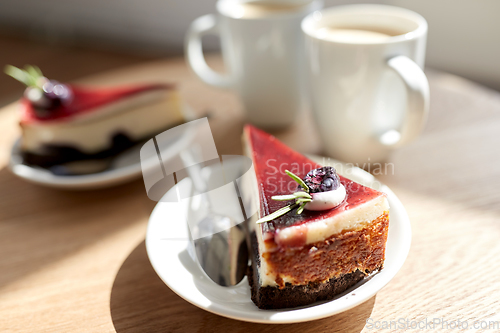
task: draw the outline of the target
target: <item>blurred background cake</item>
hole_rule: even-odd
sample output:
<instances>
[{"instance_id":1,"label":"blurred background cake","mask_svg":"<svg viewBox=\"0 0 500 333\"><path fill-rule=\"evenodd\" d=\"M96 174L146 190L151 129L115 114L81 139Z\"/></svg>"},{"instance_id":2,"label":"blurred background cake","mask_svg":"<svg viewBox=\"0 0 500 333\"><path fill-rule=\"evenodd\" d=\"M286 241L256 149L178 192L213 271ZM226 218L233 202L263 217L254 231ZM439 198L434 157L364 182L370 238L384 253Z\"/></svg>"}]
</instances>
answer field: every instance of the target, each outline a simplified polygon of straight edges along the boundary
<instances>
[{"instance_id":1,"label":"blurred background cake","mask_svg":"<svg viewBox=\"0 0 500 333\"><path fill-rule=\"evenodd\" d=\"M29 66L24 70L9 66L5 72L22 82L27 86L24 96L19 102L20 114L20 125L22 129L21 148L25 163L48 168L66 163L90 160L100 160L112 157L137 144L183 122L184 118L181 103L175 86L166 84L142 84L111 88L82 87L46 79L37 67Z\"/></svg>"}]
</instances>

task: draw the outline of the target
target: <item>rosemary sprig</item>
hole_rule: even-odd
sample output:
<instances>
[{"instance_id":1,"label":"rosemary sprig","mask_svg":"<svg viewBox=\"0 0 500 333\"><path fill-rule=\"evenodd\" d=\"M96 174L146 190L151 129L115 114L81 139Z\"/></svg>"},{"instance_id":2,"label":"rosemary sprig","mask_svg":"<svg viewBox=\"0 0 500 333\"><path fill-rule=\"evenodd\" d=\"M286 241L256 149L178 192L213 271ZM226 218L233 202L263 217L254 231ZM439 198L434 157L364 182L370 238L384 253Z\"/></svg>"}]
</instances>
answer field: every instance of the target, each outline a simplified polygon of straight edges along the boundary
<instances>
[{"instance_id":1,"label":"rosemary sprig","mask_svg":"<svg viewBox=\"0 0 500 333\"><path fill-rule=\"evenodd\" d=\"M301 198L299 199L298 200L297 198L296 203L300 204L307 203L312 201L312 199L308 198Z\"/></svg>"},{"instance_id":2,"label":"rosemary sprig","mask_svg":"<svg viewBox=\"0 0 500 333\"><path fill-rule=\"evenodd\" d=\"M304 209L304 208L306 204L307 203L303 203L297 210L296 214L298 215L301 214Z\"/></svg>"},{"instance_id":3,"label":"rosemary sprig","mask_svg":"<svg viewBox=\"0 0 500 333\"><path fill-rule=\"evenodd\" d=\"M289 195L286 195L274 196L271 198L272 200L281 201L292 200L302 198L311 198L310 194L307 194L309 193L299 191Z\"/></svg>"},{"instance_id":4,"label":"rosemary sprig","mask_svg":"<svg viewBox=\"0 0 500 333\"><path fill-rule=\"evenodd\" d=\"M292 178L295 181L307 192L309 192L309 188L302 179L297 176L288 170L285 170L286 174Z\"/></svg>"},{"instance_id":5,"label":"rosemary sprig","mask_svg":"<svg viewBox=\"0 0 500 333\"><path fill-rule=\"evenodd\" d=\"M303 211L307 203L312 201L312 197L309 193L309 188L302 179L297 176L291 172L285 169L286 174L299 184L305 191L298 191L288 195L283 195L275 196L271 197L272 200L281 201L295 200L295 203L284 207L268 215L263 217L256 222L258 224L271 221L285 214L298 207L297 214L301 214Z\"/></svg>"},{"instance_id":6,"label":"rosemary sprig","mask_svg":"<svg viewBox=\"0 0 500 333\"><path fill-rule=\"evenodd\" d=\"M40 69L36 66L26 65L24 70L11 65L7 65L4 70L5 73L10 76L29 87L34 87L41 88L40 83L40 78L43 78L43 75Z\"/></svg>"},{"instance_id":7,"label":"rosemary sprig","mask_svg":"<svg viewBox=\"0 0 500 333\"><path fill-rule=\"evenodd\" d=\"M282 208L258 220L256 223L260 224L266 222L276 219L276 218L285 214L294 209L299 205L295 203L290 205L289 205Z\"/></svg>"}]
</instances>

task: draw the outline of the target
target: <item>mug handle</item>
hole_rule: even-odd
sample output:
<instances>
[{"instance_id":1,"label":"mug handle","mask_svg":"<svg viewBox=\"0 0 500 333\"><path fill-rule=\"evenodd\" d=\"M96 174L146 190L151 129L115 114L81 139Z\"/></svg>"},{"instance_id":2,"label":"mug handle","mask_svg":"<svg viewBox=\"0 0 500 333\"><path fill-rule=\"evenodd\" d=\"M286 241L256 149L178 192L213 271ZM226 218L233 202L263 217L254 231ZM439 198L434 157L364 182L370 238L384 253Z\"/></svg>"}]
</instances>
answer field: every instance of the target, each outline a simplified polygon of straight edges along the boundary
<instances>
[{"instance_id":1,"label":"mug handle","mask_svg":"<svg viewBox=\"0 0 500 333\"><path fill-rule=\"evenodd\" d=\"M203 54L201 37L205 35L212 34L219 35L219 27L217 19L214 14L209 14L200 17L193 21L187 33L185 40L185 53L187 58L187 62L189 66L198 77L204 82L210 85L221 88L229 88L233 85L230 77L226 75L221 75L210 68L206 62Z\"/></svg>"},{"instance_id":2,"label":"mug handle","mask_svg":"<svg viewBox=\"0 0 500 333\"><path fill-rule=\"evenodd\" d=\"M421 131L426 121L429 109L429 85L426 76L420 67L416 63L406 56L396 56L388 60L387 64L402 80L406 86L407 94L407 108L404 122L399 130L389 130L380 136L379 140L383 145L391 147L397 147L405 144L411 141L417 137Z\"/></svg>"}]
</instances>

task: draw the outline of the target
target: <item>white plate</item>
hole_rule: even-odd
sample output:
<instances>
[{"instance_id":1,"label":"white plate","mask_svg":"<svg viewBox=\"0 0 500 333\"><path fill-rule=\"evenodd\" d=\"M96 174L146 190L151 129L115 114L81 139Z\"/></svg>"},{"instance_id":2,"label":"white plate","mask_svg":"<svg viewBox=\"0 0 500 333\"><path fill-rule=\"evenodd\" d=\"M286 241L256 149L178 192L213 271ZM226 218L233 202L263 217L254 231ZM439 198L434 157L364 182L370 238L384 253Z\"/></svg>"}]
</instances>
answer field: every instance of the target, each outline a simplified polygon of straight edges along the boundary
<instances>
[{"instance_id":1,"label":"white plate","mask_svg":"<svg viewBox=\"0 0 500 333\"><path fill-rule=\"evenodd\" d=\"M390 220L384 269L370 278L362 281L333 300L304 307L280 310L261 310L254 305L250 298L250 289L246 277L235 287L221 287L210 280L188 254L188 234L185 216L187 205L187 199L178 203L158 202L150 217L146 238L147 252L152 265L159 276L174 292L187 301L205 310L228 318L257 323L294 323L324 318L348 310L370 299L390 281L402 267L409 251L411 240L411 226L405 209L400 201L388 187L377 182L372 175L358 168L350 168L335 161L329 160L328 165L334 165L339 173L345 175L354 180L387 193L390 206ZM191 188L190 179L184 179L176 186Z\"/></svg>"},{"instance_id":2,"label":"white plate","mask_svg":"<svg viewBox=\"0 0 500 333\"><path fill-rule=\"evenodd\" d=\"M103 171L89 174L75 175L58 175L46 169L23 164L23 160L20 149L20 139L14 145L11 151L9 166L12 172L17 176L27 181L37 184L50 187L57 188L78 190L104 188L124 183L141 177L141 163L139 155L142 144L139 144L112 158L109 167ZM191 136L185 131L182 136L178 138L169 145L162 152L162 157L166 160L178 154L187 144ZM184 111L185 117L189 118L193 116L193 112L190 107L185 106Z\"/></svg>"}]
</instances>

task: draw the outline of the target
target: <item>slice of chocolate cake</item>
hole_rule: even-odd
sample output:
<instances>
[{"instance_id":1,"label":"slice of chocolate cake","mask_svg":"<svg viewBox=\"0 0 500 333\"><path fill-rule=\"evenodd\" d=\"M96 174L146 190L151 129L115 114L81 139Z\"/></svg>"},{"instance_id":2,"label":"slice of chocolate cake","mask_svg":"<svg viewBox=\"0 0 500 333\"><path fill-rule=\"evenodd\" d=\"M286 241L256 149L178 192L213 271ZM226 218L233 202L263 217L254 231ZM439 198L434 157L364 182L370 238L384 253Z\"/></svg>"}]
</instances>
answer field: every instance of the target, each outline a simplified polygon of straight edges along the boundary
<instances>
[{"instance_id":1,"label":"slice of chocolate cake","mask_svg":"<svg viewBox=\"0 0 500 333\"><path fill-rule=\"evenodd\" d=\"M266 309L288 308L306 305L319 301L332 299L367 276L383 267L389 220L389 206L385 194L359 184L336 174L335 169L328 167L323 168L311 160L294 151L270 135L251 126L246 126L244 132L246 154L252 159L255 171L254 193L259 193L259 217L249 221L252 255L252 264L248 275L253 301L259 308ZM303 188L297 188L297 182L301 183Z\"/></svg>"}]
</instances>

